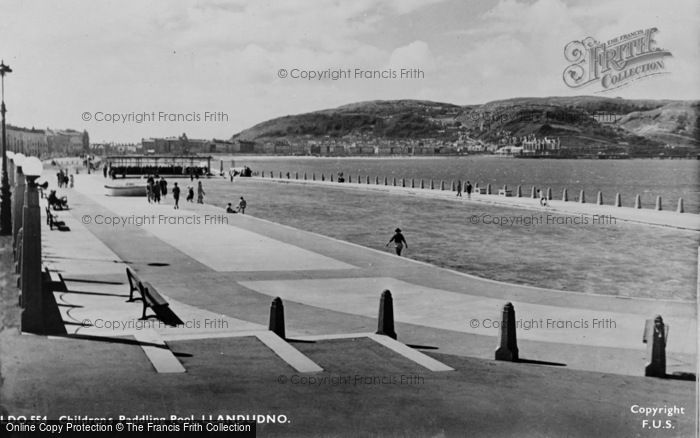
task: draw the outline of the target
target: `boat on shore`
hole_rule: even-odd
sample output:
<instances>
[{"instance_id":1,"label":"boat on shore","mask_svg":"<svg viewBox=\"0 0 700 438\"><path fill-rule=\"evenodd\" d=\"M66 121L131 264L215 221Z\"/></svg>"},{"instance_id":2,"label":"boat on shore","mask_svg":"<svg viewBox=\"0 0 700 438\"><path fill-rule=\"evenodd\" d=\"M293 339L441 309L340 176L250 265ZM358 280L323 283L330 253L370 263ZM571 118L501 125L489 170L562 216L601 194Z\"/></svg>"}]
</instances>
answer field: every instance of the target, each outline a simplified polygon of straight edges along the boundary
<instances>
[{"instance_id":1,"label":"boat on shore","mask_svg":"<svg viewBox=\"0 0 700 438\"><path fill-rule=\"evenodd\" d=\"M146 196L147 192L145 181L140 181L136 182L128 182L121 184L104 184L107 196Z\"/></svg>"}]
</instances>

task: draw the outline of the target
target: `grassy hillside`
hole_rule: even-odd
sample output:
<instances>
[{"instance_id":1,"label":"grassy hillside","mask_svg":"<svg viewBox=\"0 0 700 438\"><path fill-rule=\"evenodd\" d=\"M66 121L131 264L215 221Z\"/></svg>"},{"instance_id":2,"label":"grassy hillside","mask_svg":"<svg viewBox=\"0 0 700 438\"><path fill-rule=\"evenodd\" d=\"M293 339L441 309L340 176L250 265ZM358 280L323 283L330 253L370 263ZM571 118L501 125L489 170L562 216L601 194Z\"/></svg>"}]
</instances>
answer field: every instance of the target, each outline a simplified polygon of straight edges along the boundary
<instances>
[{"instance_id":1,"label":"grassy hillside","mask_svg":"<svg viewBox=\"0 0 700 438\"><path fill-rule=\"evenodd\" d=\"M627 152L633 155L659 155L671 149L688 154L696 153L700 147L698 125L699 102L660 100L632 100L591 96L520 98L495 101L480 105L459 106L447 103L414 100L374 101L354 103L336 108L277 118L261 123L234 135L231 139L258 142L290 142L333 138L359 142L375 139L432 139L448 143L460 140L479 141L489 144L498 144L501 139L508 136L520 137L529 135L559 137L564 149L577 152Z\"/></svg>"}]
</instances>

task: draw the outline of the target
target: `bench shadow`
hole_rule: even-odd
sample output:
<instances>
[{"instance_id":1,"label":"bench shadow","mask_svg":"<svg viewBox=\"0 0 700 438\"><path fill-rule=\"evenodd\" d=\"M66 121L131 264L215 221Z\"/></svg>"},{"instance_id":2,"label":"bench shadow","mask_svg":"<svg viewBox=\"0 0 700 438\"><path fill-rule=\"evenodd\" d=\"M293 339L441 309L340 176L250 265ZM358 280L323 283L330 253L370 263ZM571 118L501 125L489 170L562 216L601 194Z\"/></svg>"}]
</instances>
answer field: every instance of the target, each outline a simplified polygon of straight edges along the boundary
<instances>
[{"instance_id":1,"label":"bench shadow","mask_svg":"<svg viewBox=\"0 0 700 438\"><path fill-rule=\"evenodd\" d=\"M89 258L71 257L49 254L49 257L45 257L48 258L54 259L77 260L91 261L100 262L110 263L127 264L132 264L132 262L124 260L113 260L101 259Z\"/></svg>"},{"instance_id":2,"label":"bench shadow","mask_svg":"<svg viewBox=\"0 0 700 438\"><path fill-rule=\"evenodd\" d=\"M58 307L75 308L83 308L85 307L80 305L64 304L57 304Z\"/></svg>"},{"instance_id":3,"label":"bench shadow","mask_svg":"<svg viewBox=\"0 0 700 438\"><path fill-rule=\"evenodd\" d=\"M109 296L116 297L129 298L129 295L108 293L95 292L85 291L78 291L69 290L65 291L61 291L61 293L66 294L90 295L99 296Z\"/></svg>"},{"instance_id":4,"label":"bench shadow","mask_svg":"<svg viewBox=\"0 0 700 438\"><path fill-rule=\"evenodd\" d=\"M168 346L154 343L138 341L134 339L122 338L116 338L94 335L72 334L66 334L62 335L56 335L55 337L84 340L98 342L103 342L115 344L119 344L141 346L147 346L165 349L168 349ZM83 326L83 324L77 323L66 322L67 325L76 325Z\"/></svg>"},{"instance_id":5,"label":"bench shadow","mask_svg":"<svg viewBox=\"0 0 700 438\"><path fill-rule=\"evenodd\" d=\"M93 280L83 279L71 278L67 277L63 277L64 282L65 281L69 281L79 283L89 283L100 284L117 285L121 285L125 284L124 282L112 281Z\"/></svg>"}]
</instances>

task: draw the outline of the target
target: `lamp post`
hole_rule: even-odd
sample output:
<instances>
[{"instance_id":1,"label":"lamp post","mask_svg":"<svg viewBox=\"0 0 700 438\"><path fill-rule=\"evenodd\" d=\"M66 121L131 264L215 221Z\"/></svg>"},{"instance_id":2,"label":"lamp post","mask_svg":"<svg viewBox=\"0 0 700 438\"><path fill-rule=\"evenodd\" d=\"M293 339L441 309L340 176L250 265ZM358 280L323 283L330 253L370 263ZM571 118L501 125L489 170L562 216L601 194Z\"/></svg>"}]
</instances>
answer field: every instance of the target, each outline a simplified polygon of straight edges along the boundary
<instances>
[{"instance_id":1,"label":"lamp post","mask_svg":"<svg viewBox=\"0 0 700 438\"><path fill-rule=\"evenodd\" d=\"M19 153L13 155L13 165L15 172L14 176L15 186L12 213L12 220L13 228L12 232L13 236L13 246L15 253L15 257L19 253L17 245L18 245L18 233L22 225L22 219L24 202L25 180L22 168L23 163L26 158L23 154Z\"/></svg>"},{"instance_id":2,"label":"lamp post","mask_svg":"<svg viewBox=\"0 0 700 438\"><path fill-rule=\"evenodd\" d=\"M11 194L8 180L7 167L7 152L6 124L5 120L6 108L4 100L4 78L6 74L12 72L11 68L5 64L0 59L0 85L1 89L0 112L2 116L2 175L0 185L0 235L9 235L12 233L11 214L10 208L11 204Z\"/></svg>"},{"instance_id":3,"label":"lamp post","mask_svg":"<svg viewBox=\"0 0 700 438\"><path fill-rule=\"evenodd\" d=\"M25 201L23 209L22 226L21 275L22 303L24 307L22 311L21 324L22 331L40 334L45 332L44 319L44 309L42 285L41 264L41 223L39 201L36 181L42 171L42 163L37 157L29 157L22 162L22 169L26 178L25 195Z\"/></svg>"},{"instance_id":4,"label":"lamp post","mask_svg":"<svg viewBox=\"0 0 700 438\"><path fill-rule=\"evenodd\" d=\"M8 171L8 178L10 187L13 187L15 183L14 174L15 169L14 166L14 152L10 151L6 151L6 156L8 160L8 165L12 166L11 167Z\"/></svg>"}]
</instances>

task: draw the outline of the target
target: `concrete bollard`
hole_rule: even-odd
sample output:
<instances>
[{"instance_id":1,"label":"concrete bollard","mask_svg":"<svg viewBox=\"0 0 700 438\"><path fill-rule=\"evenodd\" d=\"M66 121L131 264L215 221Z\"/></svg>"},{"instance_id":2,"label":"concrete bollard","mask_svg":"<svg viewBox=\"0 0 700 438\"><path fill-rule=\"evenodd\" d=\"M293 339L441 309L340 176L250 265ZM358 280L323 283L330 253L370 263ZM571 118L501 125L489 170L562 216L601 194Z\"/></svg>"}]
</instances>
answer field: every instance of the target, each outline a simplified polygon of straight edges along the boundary
<instances>
[{"instance_id":1,"label":"concrete bollard","mask_svg":"<svg viewBox=\"0 0 700 438\"><path fill-rule=\"evenodd\" d=\"M369 186L370 182L370 177L368 174L366 177L366 184L368 184Z\"/></svg>"},{"instance_id":2,"label":"concrete bollard","mask_svg":"<svg viewBox=\"0 0 700 438\"><path fill-rule=\"evenodd\" d=\"M393 302L390 290L384 290L381 295L380 302L378 320L378 329L376 333L377 334L388 336L394 339L397 339L397 335L394 328L394 323Z\"/></svg>"},{"instance_id":3,"label":"concrete bollard","mask_svg":"<svg viewBox=\"0 0 700 438\"><path fill-rule=\"evenodd\" d=\"M682 196L678 201L676 213L684 213L684 204Z\"/></svg>"},{"instance_id":4,"label":"concrete bollard","mask_svg":"<svg viewBox=\"0 0 700 438\"><path fill-rule=\"evenodd\" d=\"M487 184L487 188L486 192L489 196L491 193L491 184L489 184L491 183Z\"/></svg>"},{"instance_id":5,"label":"concrete bollard","mask_svg":"<svg viewBox=\"0 0 700 438\"><path fill-rule=\"evenodd\" d=\"M445 184L444 180L442 180L441 179L440 190L444 191L445 189Z\"/></svg>"},{"instance_id":6,"label":"concrete bollard","mask_svg":"<svg viewBox=\"0 0 700 438\"><path fill-rule=\"evenodd\" d=\"M404 178L402 178L401 181L402 182L401 186L405 188L406 186L406 179Z\"/></svg>"},{"instance_id":7,"label":"concrete bollard","mask_svg":"<svg viewBox=\"0 0 700 438\"><path fill-rule=\"evenodd\" d=\"M522 197L522 189L521 185L518 185L517 188L516 195L518 198Z\"/></svg>"},{"instance_id":8,"label":"concrete bollard","mask_svg":"<svg viewBox=\"0 0 700 438\"><path fill-rule=\"evenodd\" d=\"M284 311L284 307L282 301L280 297L275 297L272 302L270 309L269 330L277 334L280 338L285 339L286 337L285 332Z\"/></svg>"},{"instance_id":9,"label":"concrete bollard","mask_svg":"<svg viewBox=\"0 0 700 438\"><path fill-rule=\"evenodd\" d=\"M430 188L432 190L434 190L435 186L434 188L434 180L431 179Z\"/></svg>"},{"instance_id":10,"label":"concrete bollard","mask_svg":"<svg viewBox=\"0 0 700 438\"><path fill-rule=\"evenodd\" d=\"M303 179L306 180L307 180L307 174L308 173L304 172Z\"/></svg>"},{"instance_id":11,"label":"concrete bollard","mask_svg":"<svg viewBox=\"0 0 700 438\"><path fill-rule=\"evenodd\" d=\"M562 201L567 202L568 200L568 193L566 188L564 188L562 194Z\"/></svg>"},{"instance_id":12,"label":"concrete bollard","mask_svg":"<svg viewBox=\"0 0 700 438\"><path fill-rule=\"evenodd\" d=\"M325 176L322 172L321 177L321 181L325 181Z\"/></svg>"},{"instance_id":13,"label":"concrete bollard","mask_svg":"<svg viewBox=\"0 0 700 438\"><path fill-rule=\"evenodd\" d=\"M396 181L396 177L393 177L392 181L392 185L395 186L397 185Z\"/></svg>"},{"instance_id":14,"label":"concrete bollard","mask_svg":"<svg viewBox=\"0 0 700 438\"><path fill-rule=\"evenodd\" d=\"M533 186L531 190L531 198L535 199L536 197L537 199L537 190L535 186Z\"/></svg>"},{"instance_id":15,"label":"concrete bollard","mask_svg":"<svg viewBox=\"0 0 700 438\"><path fill-rule=\"evenodd\" d=\"M420 188L423 189L425 188L424 180L422 178L420 181Z\"/></svg>"},{"instance_id":16,"label":"concrete bollard","mask_svg":"<svg viewBox=\"0 0 700 438\"><path fill-rule=\"evenodd\" d=\"M615 202L615 206L617 207L621 207L622 205L621 200L621 196L619 192L617 194L616 192Z\"/></svg>"},{"instance_id":17,"label":"concrete bollard","mask_svg":"<svg viewBox=\"0 0 700 438\"><path fill-rule=\"evenodd\" d=\"M312 180L315 181L316 179L315 173L316 172L312 173Z\"/></svg>"},{"instance_id":18,"label":"concrete bollard","mask_svg":"<svg viewBox=\"0 0 700 438\"><path fill-rule=\"evenodd\" d=\"M332 172L329 177L329 181L332 182L334 182L334 176Z\"/></svg>"},{"instance_id":19,"label":"concrete bollard","mask_svg":"<svg viewBox=\"0 0 700 438\"><path fill-rule=\"evenodd\" d=\"M451 185L451 190L452 192L456 191L456 187L455 182L456 181L452 180Z\"/></svg>"},{"instance_id":20,"label":"concrete bollard","mask_svg":"<svg viewBox=\"0 0 700 438\"><path fill-rule=\"evenodd\" d=\"M385 175L384 180L384 185L387 186L388 184L388 179Z\"/></svg>"},{"instance_id":21,"label":"concrete bollard","mask_svg":"<svg viewBox=\"0 0 700 438\"><path fill-rule=\"evenodd\" d=\"M298 172L295 172L295 180L298 180L299 179L299 175Z\"/></svg>"},{"instance_id":22,"label":"concrete bollard","mask_svg":"<svg viewBox=\"0 0 700 438\"><path fill-rule=\"evenodd\" d=\"M581 203L585 203L585 195L584 190L581 190L580 193L579 198L579 202Z\"/></svg>"},{"instance_id":23,"label":"concrete bollard","mask_svg":"<svg viewBox=\"0 0 700 438\"><path fill-rule=\"evenodd\" d=\"M281 170L279 173L279 179L282 179L283 177Z\"/></svg>"},{"instance_id":24,"label":"concrete bollard","mask_svg":"<svg viewBox=\"0 0 700 438\"><path fill-rule=\"evenodd\" d=\"M413 177L411 180L411 188L415 188L415 180Z\"/></svg>"},{"instance_id":25,"label":"concrete bollard","mask_svg":"<svg viewBox=\"0 0 700 438\"><path fill-rule=\"evenodd\" d=\"M662 318L659 314L653 321L647 319L643 341L644 343L651 344L647 351L650 352L650 360L645 369L645 376L652 377L666 377L666 357L665 350L667 339L667 327L664 323Z\"/></svg>"},{"instance_id":26,"label":"concrete bollard","mask_svg":"<svg viewBox=\"0 0 700 438\"><path fill-rule=\"evenodd\" d=\"M662 210L662 200L661 196L657 196L656 201L655 210L660 211Z\"/></svg>"},{"instance_id":27,"label":"concrete bollard","mask_svg":"<svg viewBox=\"0 0 700 438\"><path fill-rule=\"evenodd\" d=\"M553 199L552 195L552 191L551 188L548 187L546 192L546 196L547 200L551 200Z\"/></svg>"},{"instance_id":28,"label":"concrete bollard","mask_svg":"<svg viewBox=\"0 0 700 438\"><path fill-rule=\"evenodd\" d=\"M379 185L379 177L377 176L375 176L375 185Z\"/></svg>"},{"instance_id":29,"label":"concrete bollard","mask_svg":"<svg viewBox=\"0 0 700 438\"><path fill-rule=\"evenodd\" d=\"M461 191L466 192L467 190L467 186L468 184L466 180L463 184L463 190Z\"/></svg>"},{"instance_id":30,"label":"concrete bollard","mask_svg":"<svg viewBox=\"0 0 700 438\"><path fill-rule=\"evenodd\" d=\"M642 208L641 199L640 195L638 193L635 198L635 202L634 207L636 209L640 209Z\"/></svg>"},{"instance_id":31,"label":"concrete bollard","mask_svg":"<svg viewBox=\"0 0 700 438\"><path fill-rule=\"evenodd\" d=\"M352 183L352 179L351 175L348 175L348 183Z\"/></svg>"},{"instance_id":32,"label":"concrete bollard","mask_svg":"<svg viewBox=\"0 0 700 438\"><path fill-rule=\"evenodd\" d=\"M599 191L597 193L597 199L596 204L599 205L603 205L603 200L602 193L603 192Z\"/></svg>"},{"instance_id":33,"label":"concrete bollard","mask_svg":"<svg viewBox=\"0 0 700 438\"><path fill-rule=\"evenodd\" d=\"M500 336L500 345L495 354L495 360L516 362L519 358L519 353L517 345L515 312L512 303L509 302L503 306Z\"/></svg>"},{"instance_id":34,"label":"concrete bollard","mask_svg":"<svg viewBox=\"0 0 700 438\"><path fill-rule=\"evenodd\" d=\"M261 178L264 178L265 174L265 172L263 171L261 171Z\"/></svg>"},{"instance_id":35,"label":"concrete bollard","mask_svg":"<svg viewBox=\"0 0 700 438\"><path fill-rule=\"evenodd\" d=\"M362 182L361 174L360 176L358 173L358 177L357 180L358 184L361 184Z\"/></svg>"}]
</instances>

